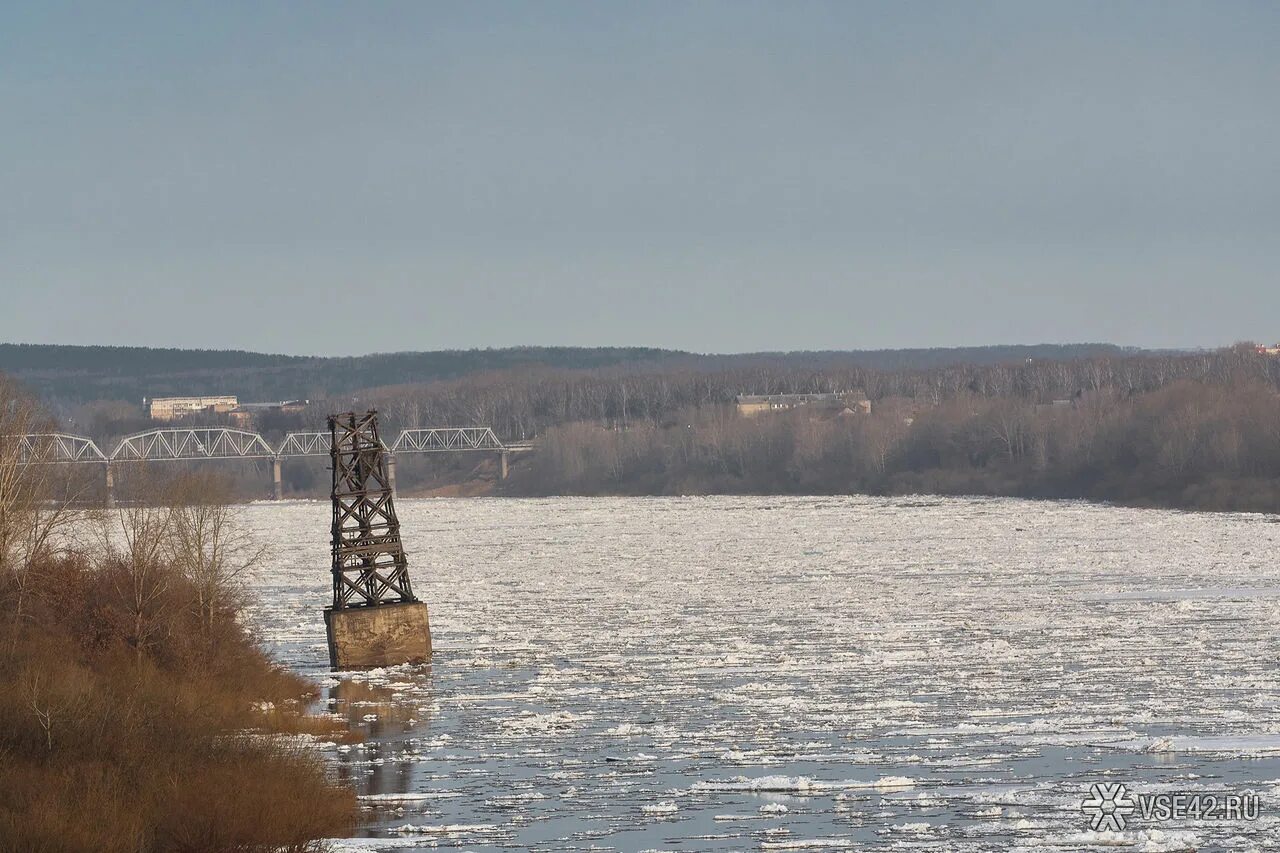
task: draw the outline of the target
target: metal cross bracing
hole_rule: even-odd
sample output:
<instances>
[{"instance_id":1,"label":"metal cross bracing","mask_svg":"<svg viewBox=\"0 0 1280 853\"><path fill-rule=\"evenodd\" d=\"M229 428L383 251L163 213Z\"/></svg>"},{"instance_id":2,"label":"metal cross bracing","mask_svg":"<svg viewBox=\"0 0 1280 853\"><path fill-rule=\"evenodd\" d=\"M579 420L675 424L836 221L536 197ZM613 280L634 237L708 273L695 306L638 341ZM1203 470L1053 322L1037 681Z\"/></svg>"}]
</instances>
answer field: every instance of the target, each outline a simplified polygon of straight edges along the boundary
<instances>
[{"instance_id":1,"label":"metal cross bracing","mask_svg":"<svg viewBox=\"0 0 1280 853\"><path fill-rule=\"evenodd\" d=\"M259 434L230 428L195 428L191 429L158 429L123 438L112 454L110 460L138 460L215 459L238 458L274 458L276 453Z\"/></svg>"},{"instance_id":2,"label":"metal cross bracing","mask_svg":"<svg viewBox=\"0 0 1280 853\"><path fill-rule=\"evenodd\" d=\"M332 469L332 549L333 605L335 609L415 601L408 574L386 461L387 451L378 436L376 412L371 410L362 415L346 413L329 417Z\"/></svg>"},{"instance_id":3,"label":"metal cross bracing","mask_svg":"<svg viewBox=\"0 0 1280 853\"><path fill-rule=\"evenodd\" d=\"M278 448L273 449L261 434L229 428L210 427L183 429L159 429L128 436L120 440L110 455L104 454L92 438L60 433L17 435L23 460L42 462L94 462L202 459L237 459L321 456L330 454L330 434L326 432L303 432L286 434ZM404 430L388 450L394 453L496 451L518 452L533 449L529 442L503 443L489 427L448 427Z\"/></svg>"},{"instance_id":4,"label":"metal cross bracing","mask_svg":"<svg viewBox=\"0 0 1280 853\"><path fill-rule=\"evenodd\" d=\"M330 455L331 434L326 432L308 432L306 433L289 433L285 437L276 453L281 457Z\"/></svg>"},{"instance_id":5,"label":"metal cross bracing","mask_svg":"<svg viewBox=\"0 0 1280 853\"><path fill-rule=\"evenodd\" d=\"M77 435L58 433L23 435L18 437L18 458L22 463L69 462L106 462L107 458L92 439Z\"/></svg>"},{"instance_id":6,"label":"metal cross bracing","mask_svg":"<svg viewBox=\"0 0 1280 853\"><path fill-rule=\"evenodd\" d=\"M503 450L504 446L489 427L469 427L467 428L443 428L409 429L403 431L391 448L392 452L437 452L471 450Z\"/></svg>"}]
</instances>

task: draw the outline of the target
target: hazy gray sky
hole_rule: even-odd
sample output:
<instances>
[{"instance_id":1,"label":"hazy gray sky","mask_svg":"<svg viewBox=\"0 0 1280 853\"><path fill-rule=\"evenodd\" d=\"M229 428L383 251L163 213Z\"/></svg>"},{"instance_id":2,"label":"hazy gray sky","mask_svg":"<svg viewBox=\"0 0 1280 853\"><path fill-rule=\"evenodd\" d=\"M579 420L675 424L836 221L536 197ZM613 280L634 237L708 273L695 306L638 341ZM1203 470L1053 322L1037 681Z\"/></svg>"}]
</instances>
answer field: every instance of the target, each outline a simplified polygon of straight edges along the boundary
<instances>
[{"instance_id":1,"label":"hazy gray sky","mask_svg":"<svg viewBox=\"0 0 1280 853\"><path fill-rule=\"evenodd\" d=\"M0 341L224 347L320 354L523 344L650 345L709 351L1101 341L1153 346L1222 344L1243 338L1280 340L1280 2L751 3L539 3L27 3L0 7ZM381 327L366 321L369 297Z\"/></svg>"}]
</instances>

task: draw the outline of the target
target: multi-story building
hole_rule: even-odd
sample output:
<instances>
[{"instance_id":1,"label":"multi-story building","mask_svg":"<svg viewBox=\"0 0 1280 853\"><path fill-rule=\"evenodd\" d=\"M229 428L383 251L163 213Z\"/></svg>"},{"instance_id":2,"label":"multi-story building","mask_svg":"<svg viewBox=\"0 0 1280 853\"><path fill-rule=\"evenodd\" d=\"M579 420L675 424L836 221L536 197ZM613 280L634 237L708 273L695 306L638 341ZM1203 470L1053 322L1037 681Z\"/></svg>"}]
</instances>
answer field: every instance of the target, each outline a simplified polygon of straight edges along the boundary
<instances>
[{"instance_id":1,"label":"multi-story building","mask_svg":"<svg viewBox=\"0 0 1280 853\"><path fill-rule=\"evenodd\" d=\"M273 413L292 414L304 411L309 402L308 400L288 400L278 402L244 403L230 411L230 417L237 426L244 427L250 427L258 415Z\"/></svg>"},{"instance_id":2,"label":"multi-story building","mask_svg":"<svg viewBox=\"0 0 1280 853\"><path fill-rule=\"evenodd\" d=\"M169 421L193 414L202 413L227 413L238 406L238 398L233 395L221 395L217 396L165 397L153 398L145 402L147 409L148 417L154 420Z\"/></svg>"},{"instance_id":3,"label":"multi-story building","mask_svg":"<svg viewBox=\"0 0 1280 853\"><path fill-rule=\"evenodd\" d=\"M804 406L827 412L855 414L869 414L871 410L871 402L861 390L841 393L779 394L765 395L738 395L735 400L738 413L749 418L763 413L785 411Z\"/></svg>"}]
</instances>

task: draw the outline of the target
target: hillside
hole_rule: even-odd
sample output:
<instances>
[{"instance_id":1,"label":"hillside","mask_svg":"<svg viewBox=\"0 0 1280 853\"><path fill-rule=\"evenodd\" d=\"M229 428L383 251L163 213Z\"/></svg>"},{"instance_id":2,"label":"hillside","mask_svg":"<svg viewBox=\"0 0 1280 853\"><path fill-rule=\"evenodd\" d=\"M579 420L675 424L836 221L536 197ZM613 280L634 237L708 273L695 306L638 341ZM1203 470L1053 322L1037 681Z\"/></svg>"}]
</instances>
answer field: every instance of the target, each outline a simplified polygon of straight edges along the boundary
<instances>
[{"instance_id":1,"label":"hillside","mask_svg":"<svg viewBox=\"0 0 1280 853\"><path fill-rule=\"evenodd\" d=\"M231 350L201 350L124 347L0 344L0 371L16 377L55 408L99 400L122 400L137 404L142 398L168 395L235 394L245 401L330 397L368 387L452 379L478 372L535 366L582 369L680 359L688 354L647 348L593 348L535 347L373 354L355 357L314 357L265 354Z\"/></svg>"},{"instance_id":2,"label":"hillside","mask_svg":"<svg viewBox=\"0 0 1280 853\"><path fill-rule=\"evenodd\" d=\"M534 367L577 370L624 367L647 371L658 367L703 370L745 368L765 364L795 368L859 367L884 370L925 369L955 364L981 365L1023 362L1027 359L1066 359L1137 352L1108 344L1077 344L918 349L827 351L709 355L642 347L524 347L423 352L380 353L354 357L290 356L239 351L126 347L0 344L0 370L17 378L57 409L99 400L120 400L138 404L143 397L229 393L248 401L329 397L374 387L454 379L476 373Z\"/></svg>"}]
</instances>

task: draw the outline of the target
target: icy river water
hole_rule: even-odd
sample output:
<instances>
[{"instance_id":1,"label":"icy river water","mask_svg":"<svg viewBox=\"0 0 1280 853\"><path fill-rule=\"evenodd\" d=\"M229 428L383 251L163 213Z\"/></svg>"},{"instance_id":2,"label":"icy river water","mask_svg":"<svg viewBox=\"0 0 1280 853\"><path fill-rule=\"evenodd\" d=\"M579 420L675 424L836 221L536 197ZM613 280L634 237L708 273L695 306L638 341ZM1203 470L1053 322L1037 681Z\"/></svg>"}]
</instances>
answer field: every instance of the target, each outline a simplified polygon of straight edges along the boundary
<instances>
[{"instance_id":1,"label":"icy river water","mask_svg":"<svg viewBox=\"0 0 1280 853\"><path fill-rule=\"evenodd\" d=\"M361 838L335 842L336 849L602 850L1013 849L1280 849L1280 571L1276 563L1280 518L1261 515L1197 514L1004 499L719 497L626 499L450 499L397 501L416 593L430 605L435 652L431 665L330 675L320 612L330 594L327 502L252 504L246 518L274 551L254 580L253 624L280 660L323 683L328 710L345 716L367 735L357 746L320 745L362 797ZM1125 785L1124 798L1161 793L1258 794L1257 818L1127 816L1123 830L1093 828L1083 805L1098 782Z\"/></svg>"}]
</instances>

